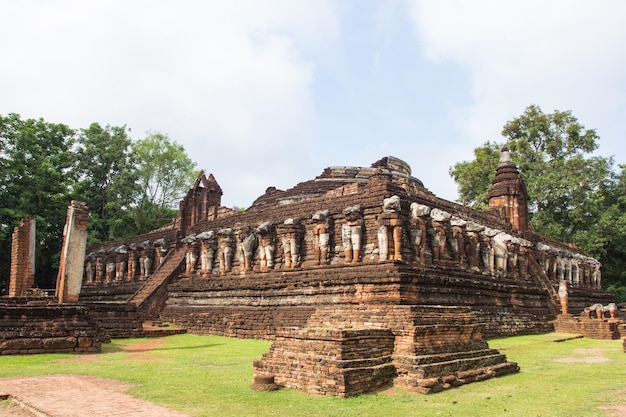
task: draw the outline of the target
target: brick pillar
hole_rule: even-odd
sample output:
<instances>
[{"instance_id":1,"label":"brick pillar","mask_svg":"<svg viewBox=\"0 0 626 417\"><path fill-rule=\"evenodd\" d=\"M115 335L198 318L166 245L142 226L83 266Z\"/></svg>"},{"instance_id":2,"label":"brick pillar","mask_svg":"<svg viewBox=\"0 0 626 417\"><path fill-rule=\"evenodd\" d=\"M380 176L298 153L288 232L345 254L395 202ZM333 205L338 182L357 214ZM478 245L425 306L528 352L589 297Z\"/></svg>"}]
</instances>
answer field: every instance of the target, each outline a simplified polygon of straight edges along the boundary
<instances>
[{"instance_id":1,"label":"brick pillar","mask_svg":"<svg viewBox=\"0 0 626 417\"><path fill-rule=\"evenodd\" d=\"M14 228L12 239L11 262L9 292L9 297L18 297L23 296L26 290L34 286L35 254L35 220L32 215L21 220L19 225Z\"/></svg>"},{"instance_id":2,"label":"brick pillar","mask_svg":"<svg viewBox=\"0 0 626 417\"><path fill-rule=\"evenodd\" d=\"M86 203L77 201L72 201L68 209L67 219L64 231L64 238L60 261L56 292L60 303L77 303L81 289L84 269L84 263L87 239L87 231L88 209Z\"/></svg>"}]
</instances>

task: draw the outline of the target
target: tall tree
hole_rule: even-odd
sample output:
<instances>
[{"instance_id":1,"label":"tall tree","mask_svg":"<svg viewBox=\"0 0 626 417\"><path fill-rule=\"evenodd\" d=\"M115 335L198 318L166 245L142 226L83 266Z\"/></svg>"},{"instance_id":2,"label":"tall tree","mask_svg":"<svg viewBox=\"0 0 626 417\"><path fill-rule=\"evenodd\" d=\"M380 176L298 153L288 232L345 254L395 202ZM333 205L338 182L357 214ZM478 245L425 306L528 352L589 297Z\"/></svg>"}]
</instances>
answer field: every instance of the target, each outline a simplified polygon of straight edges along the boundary
<instances>
[{"instance_id":1,"label":"tall tree","mask_svg":"<svg viewBox=\"0 0 626 417\"><path fill-rule=\"evenodd\" d=\"M531 105L518 117L505 124L502 133L505 139L503 143L488 142L474 150L476 159L455 164L449 171L459 186L460 202L481 208L487 205L486 196L497 165L499 150L505 145L509 148L526 184L530 200L531 225L535 230L549 237L578 244L591 255L599 256L608 249L607 242L615 237L616 229L600 232L598 228L600 218L607 216L615 221L614 216L607 213L607 202L612 201L617 190L614 178L612 158L590 155L598 146L599 137L593 129L587 129L568 111L555 111L550 114L543 113L538 106ZM588 238L596 233L606 233L606 240L602 245ZM611 276L611 266L605 265L609 280L620 280L615 276Z\"/></svg>"},{"instance_id":2,"label":"tall tree","mask_svg":"<svg viewBox=\"0 0 626 417\"><path fill-rule=\"evenodd\" d=\"M599 259L603 266L603 281L608 290L614 293L620 301L626 302L626 165L621 165L620 170L615 179L603 192L602 207L599 214L595 220L595 224L587 233L578 233L576 240L589 254Z\"/></svg>"},{"instance_id":3,"label":"tall tree","mask_svg":"<svg viewBox=\"0 0 626 417\"><path fill-rule=\"evenodd\" d=\"M577 234L589 230L599 213L602 190L606 189L611 179L613 163L612 158L590 155L598 146L599 137L593 129L587 129L569 112L554 111L551 115L543 113L539 107L533 105L528 107L521 116L506 123L502 133L526 182L527 188L532 201L532 224L535 228L548 236L567 241L574 241Z\"/></svg>"},{"instance_id":4,"label":"tall tree","mask_svg":"<svg viewBox=\"0 0 626 417\"><path fill-rule=\"evenodd\" d=\"M167 135L160 133L150 133L146 138L136 141L133 146L133 151L137 164L138 180L142 195L133 210L137 233L144 233L159 227L170 221L176 216L178 203L194 180L196 173L195 163L188 157L183 146L169 139Z\"/></svg>"},{"instance_id":5,"label":"tall tree","mask_svg":"<svg viewBox=\"0 0 626 417\"><path fill-rule=\"evenodd\" d=\"M132 142L127 133L126 127L110 126L102 127L97 123L93 123L86 129L81 129L78 140L76 172L80 175L75 189L77 197L87 203L90 210L89 226L91 242L110 240L127 236L134 231L134 224L129 209L136 201L140 193L140 189L138 185L138 175L131 147Z\"/></svg>"},{"instance_id":6,"label":"tall tree","mask_svg":"<svg viewBox=\"0 0 626 417\"><path fill-rule=\"evenodd\" d=\"M71 148L74 141L75 132L66 125L46 122L42 119L23 119L15 113L0 117L0 279L6 287L8 282L12 233L13 229L23 217L34 215L36 219L36 229L35 284L44 287L51 287L55 283L67 207L70 200L70 186L72 179L71 167L74 160Z\"/></svg>"},{"instance_id":7,"label":"tall tree","mask_svg":"<svg viewBox=\"0 0 626 417\"><path fill-rule=\"evenodd\" d=\"M599 205L603 191L610 183L613 164L613 159L588 155L597 148L599 138L594 130L585 129L570 112L555 111L551 114L544 114L538 106L533 105L528 107L521 116L506 123L502 132L506 140L504 143L488 142L474 150L476 160L457 163L450 169L450 173L459 186L460 202L481 208L487 205L486 196L497 165L499 150L506 145L509 149L525 181L530 198L531 226L545 235L572 243L578 232L588 230L601 209Z\"/></svg>"}]
</instances>

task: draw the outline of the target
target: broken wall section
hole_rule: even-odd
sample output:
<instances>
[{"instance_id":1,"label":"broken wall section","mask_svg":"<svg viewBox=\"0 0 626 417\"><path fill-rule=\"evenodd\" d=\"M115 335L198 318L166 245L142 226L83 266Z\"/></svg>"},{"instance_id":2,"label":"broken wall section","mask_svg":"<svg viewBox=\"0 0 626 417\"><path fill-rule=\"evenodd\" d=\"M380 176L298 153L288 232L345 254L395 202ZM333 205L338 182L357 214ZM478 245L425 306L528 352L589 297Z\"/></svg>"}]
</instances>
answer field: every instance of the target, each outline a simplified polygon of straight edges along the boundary
<instances>
[{"instance_id":1,"label":"broken wall section","mask_svg":"<svg viewBox=\"0 0 626 417\"><path fill-rule=\"evenodd\" d=\"M60 261L57 283L57 295L60 303L73 303L78 302L82 284L87 237L87 231L88 209L86 203L78 201L72 201L68 209L68 213L64 233L64 238Z\"/></svg>"},{"instance_id":2,"label":"broken wall section","mask_svg":"<svg viewBox=\"0 0 626 417\"><path fill-rule=\"evenodd\" d=\"M26 291L34 286L35 258L35 228L36 222L32 215L21 220L19 225L14 228L12 237L11 262L9 292L9 297L21 297L25 295Z\"/></svg>"}]
</instances>

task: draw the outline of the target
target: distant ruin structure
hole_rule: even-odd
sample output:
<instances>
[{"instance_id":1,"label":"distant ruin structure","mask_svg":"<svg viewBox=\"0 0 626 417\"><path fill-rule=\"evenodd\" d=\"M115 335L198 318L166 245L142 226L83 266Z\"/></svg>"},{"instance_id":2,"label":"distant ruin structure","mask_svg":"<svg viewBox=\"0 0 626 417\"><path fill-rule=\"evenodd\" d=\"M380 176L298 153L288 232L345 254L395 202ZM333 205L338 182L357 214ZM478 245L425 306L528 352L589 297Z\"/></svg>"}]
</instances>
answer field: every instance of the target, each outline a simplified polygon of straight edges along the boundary
<instances>
[{"instance_id":1,"label":"distant ruin structure","mask_svg":"<svg viewBox=\"0 0 626 417\"><path fill-rule=\"evenodd\" d=\"M68 209L66 224L64 230L64 235L59 268L56 293L59 303L78 303L84 275L85 254L87 239L87 232L88 210L86 203L77 201L72 201ZM123 258L123 270L126 271L126 263L127 259ZM122 272L118 268L117 273L118 280Z\"/></svg>"},{"instance_id":2,"label":"distant ruin structure","mask_svg":"<svg viewBox=\"0 0 626 417\"><path fill-rule=\"evenodd\" d=\"M10 279L8 297L20 297L25 295L27 290L34 286L35 263L35 240L36 222L34 216L30 216L21 220L19 225L14 228L12 237L11 258Z\"/></svg>"}]
</instances>

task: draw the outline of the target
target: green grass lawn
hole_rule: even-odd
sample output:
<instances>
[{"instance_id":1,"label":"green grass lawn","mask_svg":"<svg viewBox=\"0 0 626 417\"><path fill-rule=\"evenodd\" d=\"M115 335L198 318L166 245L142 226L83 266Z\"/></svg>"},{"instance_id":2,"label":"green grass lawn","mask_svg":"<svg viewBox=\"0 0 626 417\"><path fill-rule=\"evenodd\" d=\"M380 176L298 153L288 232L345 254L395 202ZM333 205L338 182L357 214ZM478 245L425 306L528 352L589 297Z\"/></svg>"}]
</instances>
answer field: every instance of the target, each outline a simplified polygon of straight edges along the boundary
<instances>
[{"instance_id":1,"label":"green grass lawn","mask_svg":"<svg viewBox=\"0 0 626 417\"><path fill-rule=\"evenodd\" d=\"M81 374L114 379L134 385L127 394L177 409L194 416L386 416L575 416L580 417L605 415L600 406L626 403L626 355L623 351L621 341L599 341L588 339L577 339L556 343L554 334L534 336L523 336L491 340L490 346L498 349L520 365L521 373L463 386L433 395L425 396L391 388L376 393L343 399L311 396L297 390L283 389L273 392L255 392L250 389L253 377L252 362L268 350L271 342L233 339L214 336L179 335L156 340L157 345L147 349L140 349L144 344L156 341L152 339L123 339L104 346L104 353L95 355L52 354L0 357L0 377L54 374Z\"/></svg>"}]
</instances>

